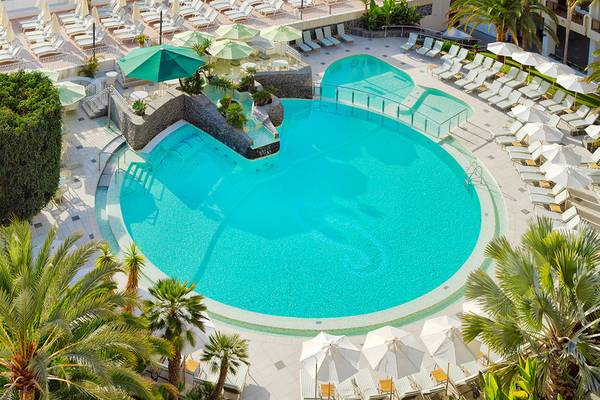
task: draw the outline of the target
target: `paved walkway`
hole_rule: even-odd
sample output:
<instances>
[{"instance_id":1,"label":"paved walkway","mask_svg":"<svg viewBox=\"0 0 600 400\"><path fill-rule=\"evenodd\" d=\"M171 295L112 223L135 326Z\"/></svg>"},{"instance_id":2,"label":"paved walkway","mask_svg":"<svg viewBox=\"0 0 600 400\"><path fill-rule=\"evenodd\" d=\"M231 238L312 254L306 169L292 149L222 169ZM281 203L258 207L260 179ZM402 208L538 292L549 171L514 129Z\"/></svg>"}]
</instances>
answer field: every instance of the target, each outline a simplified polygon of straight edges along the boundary
<instances>
[{"instance_id":1,"label":"paved walkway","mask_svg":"<svg viewBox=\"0 0 600 400\"><path fill-rule=\"evenodd\" d=\"M318 53L305 58L312 67L315 79L319 81L327 67L334 60L353 54L369 54L380 58L409 73L417 84L440 89L461 99L471 105L475 112L470 122L463 128L454 130L453 135L463 145L475 153L483 164L491 171L502 191L507 208L509 221L508 234L510 240L516 242L524 230L533 210L525 188L506 153L490 139L490 132L507 124L509 119L506 115L490 107L479 99L434 78L429 74L427 65L438 61L419 57L413 54L402 54L398 49L402 42L396 38L371 40L356 38L354 45L342 45L332 50L323 49ZM48 207L32 220L35 237L39 239L53 223L59 225L59 239L75 232L81 232L84 240L101 239L94 207L94 193L99 176L98 165L99 151L114 135L103 128L105 120L88 120L81 110L67 116L65 123L65 145L64 164L72 173L72 183L62 205L58 207ZM217 323L219 329L239 332L250 341L250 376L243 398L249 400L290 400L299 398L299 355L303 338L281 336L252 332ZM422 323L418 321L403 328L418 334ZM452 314L460 311L460 303L455 303L442 312ZM363 335L350 338L358 346L362 345Z\"/></svg>"}]
</instances>

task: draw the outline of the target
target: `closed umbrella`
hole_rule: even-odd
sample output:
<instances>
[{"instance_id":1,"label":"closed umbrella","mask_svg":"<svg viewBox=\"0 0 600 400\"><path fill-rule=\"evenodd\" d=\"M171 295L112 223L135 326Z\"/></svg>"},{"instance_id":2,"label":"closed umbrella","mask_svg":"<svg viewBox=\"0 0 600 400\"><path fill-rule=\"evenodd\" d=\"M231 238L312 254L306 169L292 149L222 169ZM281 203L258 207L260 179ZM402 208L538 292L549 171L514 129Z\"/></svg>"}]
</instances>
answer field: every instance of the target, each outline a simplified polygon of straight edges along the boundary
<instances>
[{"instance_id":1,"label":"closed umbrella","mask_svg":"<svg viewBox=\"0 0 600 400\"><path fill-rule=\"evenodd\" d=\"M363 354L373 370L384 376L398 379L415 373L420 371L424 355L425 354L416 338L411 334L403 330L388 326L386 326L370 332L367 335L362 350Z\"/></svg>"},{"instance_id":2,"label":"closed umbrella","mask_svg":"<svg viewBox=\"0 0 600 400\"><path fill-rule=\"evenodd\" d=\"M81 1L81 5L79 9L79 15L82 19L89 15L90 12L87 0L79 0Z\"/></svg>"},{"instance_id":3,"label":"closed umbrella","mask_svg":"<svg viewBox=\"0 0 600 400\"><path fill-rule=\"evenodd\" d=\"M599 137L600 137L600 125L591 125L584 129L588 136L595 140Z\"/></svg>"},{"instance_id":4,"label":"closed umbrella","mask_svg":"<svg viewBox=\"0 0 600 400\"><path fill-rule=\"evenodd\" d=\"M126 7L127 5L127 0L117 0L117 2L118 10L119 10Z\"/></svg>"},{"instance_id":5,"label":"closed umbrella","mask_svg":"<svg viewBox=\"0 0 600 400\"><path fill-rule=\"evenodd\" d=\"M172 0L171 11L171 13L173 17L174 18L179 15L180 9L180 7L179 0Z\"/></svg>"},{"instance_id":6,"label":"closed umbrella","mask_svg":"<svg viewBox=\"0 0 600 400\"><path fill-rule=\"evenodd\" d=\"M250 27L242 24L233 24L229 25L223 25L217 28L215 32L219 39L245 40L249 40L253 38L259 34L259 30Z\"/></svg>"},{"instance_id":7,"label":"closed umbrella","mask_svg":"<svg viewBox=\"0 0 600 400\"><path fill-rule=\"evenodd\" d=\"M442 365L447 363L447 377L449 374L450 364L457 365L461 365L467 362L477 360L480 349L480 343L474 340L468 343L464 343L461 330L462 325L460 321L454 317L444 316L439 317L427 320L424 324L420 336L428 352L437 363ZM446 381L446 392L448 387L448 378Z\"/></svg>"},{"instance_id":8,"label":"closed umbrella","mask_svg":"<svg viewBox=\"0 0 600 400\"><path fill-rule=\"evenodd\" d=\"M334 382L340 383L355 374L358 370L358 364L360 356L360 352L349 340L346 336L336 336L321 332L315 337L303 343L300 359L302 366L315 380L315 396L317 393L317 381Z\"/></svg>"},{"instance_id":9,"label":"closed umbrella","mask_svg":"<svg viewBox=\"0 0 600 400\"><path fill-rule=\"evenodd\" d=\"M260 35L265 38L273 42L288 42L300 39L302 36L301 31L295 28L288 26L281 25L279 26L274 26L263 30Z\"/></svg>"},{"instance_id":10,"label":"closed umbrella","mask_svg":"<svg viewBox=\"0 0 600 400\"><path fill-rule=\"evenodd\" d=\"M136 5L138 4L134 4L132 7L132 12L131 16L132 20L135 24L138 24L143 22L143 18L142 17L138 6Z\"/></svg>"},{"instance_id":11,"label":"closed umbrella","mask_svg":"<svg viewBox=\"0 0 600 400\"><path fill-rule=\"evenodd\" d=\"M540 122L535 122L531 123L527 123L518 131L516 136L518 140L523 140L526 135L529 139L529 142L532 143L538 141L545 143L552 143L559 142L563 139L564 135L560 130L555 127L550 126Z\"/></svg>"},{"instance_id":12,"label":"closed umbrella","mask_svg":"<svg viewBox=\"0 0 600 400\"><path fill-rule=\"evenodd\" d=\"M12 43L15 39L14 30L13 32L12 26L9 22L5 27L5 39L8 44Z\"/></svg>"},{"instance_id":13,"label":"closed umbrella","mask_svg":"<svg viewBox=\"0 0 600 400\"><path fill-rule=\"evenodd\" d=\"M42 17L42 20L46 23L50 21L51 17L50 9L46 0L41 0L40 3L40 9Z\"/></svg>"},{"instance_id":14,"label":"closed umbrella","mask_svg":"<svg viewBox=\"0 0 600 400\"><path fill-rule=\"evenodd\" d=\"M63 82L59 82L54 85L58 88L59 95L59 99L63 107L69 107L74 105L86 96L85 87L81 85L68 81Z\"/></svg>"},{"instance_id":15,"label":"closed umbrella","mask_svg":"<svg viewBox=\"0 0 600 400\"><path fill-rule=\"evenodd\" d=\"M522 49L516 45L512 43L502 42L494 42L487 45L487 50L499 56L510 56L514 53L522 51Z\"/></svg>"},{"instance_id":16,"label":"closed umbrella","mask_svg":"<svg viewBox=\"0 0 600 400\"><path fill-rule=\"evenodd\" d=\"M574 188L586 188L591 182L590 177L579 171L579 169L572 166L558 165L551 165L545 172L547 180L551 181L560 186Z\"/></svg>"},{"instance_id":17,"label":"closed umbrella","mask_svg":"<svg viewBox=\"0 0 600 400\"><path fill-rule=\"evenodd\" d=\"M53 14L50 23L50 29L52 33L56 34L60 34L61 26L61 25L56 14Z\"/></svg>"},{"instance_id":18,"label":"closed umbrella","mask_svg":"<svg viewBox=\"0 0 600 400\"><path fill-rule=\"evenodd\" d=\"M219 40L213 43L212 43L207 52L217 58L231 60L237 60L245 58L249 56L253 51L252 47L251 47L245 43L232 40Z\"/></svg>"},{"instance_id":19,"label":"closed umbrella","mask_svg":"<svg viewBox=\"0 0 600 400\"><path fill-rule=\"evenodd\" d=\"M2 26L3 30L7 30L8 25L10 25L10 21L9 20L8 15L4 6L3 3L0 2L0 25Z\"/></svg>"},{"instance_id":20,"label":"closed umbrella","mask_svg":"<svg viewBox=\"0 0 600 400\"><path fill-rule=\"evenodd\" d=\"M189 77L195 73L204 63L204 60L191 49L169 45L158 45L145 48L138 48L133 50L127 55L121 58L118 63L123 73L129 77L155 82L160 82L168 80Z\"/></svg>"},{"instance_id":21,"label":"closed umbrella","mask_svg":"<svg viewBox=\"0 0 600 400\"><path fill-rule=\"evenodd\" d=\"M584 94L591 93L595 91L597 86L595 83L585 81L585 78L577 75L572 74L570 75L559 75L556 80L556 83L566 89L575 92L575 102L578 93Z\"/></svg>"},{"instance_id":22,"label":"closed umbrella","mask_svg":"<svg viewBox=\"0 0 600 400\"><path fill-rule=\"evenodd\" d=\"M173 38L173 44L178 46L185 47L191 47L206 40L212 41L214 38L214 36L208 33L199 31L187 31L185 32L176 33Z\"/></svg>"},{"instance_id":23,"label":"closed umbrella","mask_svg":"<svg viewBox=\"0 0 600 400\"><path fill-rule=\"evenodd\" d=\"M531 106L527 106L520 104L512 108L512 112L515 118L523 122L545 123L549 122L550 116L544 111L535 107Z\"/></svg>"},{"instance_id":24,"label":"closed umbrella","mask_svg":"<svg viewBox=\"0 0 600 400\"><path fill-rule=\"evenodd\" d=\"M98 28L101 23L100 17L97 7L94 6L91 13L93 20Z\"/></svg>"}]
</instances>

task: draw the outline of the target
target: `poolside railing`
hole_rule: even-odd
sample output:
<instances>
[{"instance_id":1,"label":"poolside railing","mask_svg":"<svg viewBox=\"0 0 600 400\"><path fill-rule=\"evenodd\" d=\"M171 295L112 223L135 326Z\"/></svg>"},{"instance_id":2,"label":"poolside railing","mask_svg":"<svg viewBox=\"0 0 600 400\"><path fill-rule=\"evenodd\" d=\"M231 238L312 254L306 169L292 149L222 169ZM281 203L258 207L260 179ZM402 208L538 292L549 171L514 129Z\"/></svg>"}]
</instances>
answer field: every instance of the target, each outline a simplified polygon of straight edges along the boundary
<instances>
[{"instance_id":1,"label":"poolside railing","mask_svg":"<svg viewBox=\"0 0 600 400\"><path fill-rule=\"evenodd\" d=\"M318 84L313 87L313 97L333 101L333 102L367 110L379 114L384 115L394 120L402 122L414 128L438 138L445 134L448 134L452 128L459 127L462 123L466 122L469 116L470 109L466 107L460 110L441 121L437 120L421 111L414 109L409 105L403 103L390 98L350 87L326 84ZM422 107L428 107L423 104Z\"/></svg>"},{"instance_id":2,"label":"poolside railing","mask_svg":"<svg viewBox=\"0 0 600 400\"><path fill-rule=\"evenodd\" d=\"M463 39L444 36L444 32L419 26L411 25L388 25L381 28L384 32L384 39L388 36L389 32L396 32L400 31L400 37L407 37L411 32L415 32L422 36L456 43L464 47L470 48L475 46L479 46L480 40L472 37Z\"/></svg>"}]
</instances>

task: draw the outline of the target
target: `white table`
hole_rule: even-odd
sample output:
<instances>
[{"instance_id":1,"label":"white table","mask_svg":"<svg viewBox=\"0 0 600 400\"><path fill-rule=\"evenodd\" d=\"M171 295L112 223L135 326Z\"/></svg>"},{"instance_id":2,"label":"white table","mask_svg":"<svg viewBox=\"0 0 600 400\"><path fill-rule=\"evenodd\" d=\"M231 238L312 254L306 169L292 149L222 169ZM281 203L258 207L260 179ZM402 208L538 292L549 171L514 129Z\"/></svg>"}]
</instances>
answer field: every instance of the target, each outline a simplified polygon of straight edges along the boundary
<instances>
[{"instance_id":1,"label":"white table","mask_svg":"<svg viewBox=\"0 0 600 400\"><path fill-rule=\"evenodd\" d=\"M273 67L283 69L287 69L289 65L288 61L283 59L272 60L274 61L272 63Z\"/></svg>"},{"instance_id":2,"label":"white table","mask_svg":"<svg viewBox=\"0 0 600 400\"><path fill-rule=\"evenodd\" d=\"M106 84L107 86L115 84L118 73L115 71L108 71L106 74Z\"/></svg>"},{"instance_id":3,"label":"white table","mask_svg":"<svg viewBox=\"0 0 600 400\"><path fill-rule=\"evenodd\" d=\"M149 94L148 93L148 92L141 90L137 91L135 91L130 94L130 98L135 101L136 100L143 100L147 98Z\"/></svg>"}]
</instances>

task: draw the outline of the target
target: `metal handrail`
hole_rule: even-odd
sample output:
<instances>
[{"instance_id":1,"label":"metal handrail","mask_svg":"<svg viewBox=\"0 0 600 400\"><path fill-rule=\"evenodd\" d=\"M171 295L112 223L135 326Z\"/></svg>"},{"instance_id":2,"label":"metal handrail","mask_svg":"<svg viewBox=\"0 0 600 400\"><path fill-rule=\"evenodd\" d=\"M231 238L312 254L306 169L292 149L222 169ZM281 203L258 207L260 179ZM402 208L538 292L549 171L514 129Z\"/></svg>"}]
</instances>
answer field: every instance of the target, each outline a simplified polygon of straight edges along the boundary
<instances>
[{"instance_id":1,"label":"metal handrail","mask_svg":"<svg viewBox=\"0 0 600 400\"><path fill-rule=\"evenodd\" d=\"M436 30L419 26L411 25L386 25L381 28L384 32L384 37L387 37L388 30L392 29L396 30L401 29L401 36L404 37L405 36L404 31L411 32L417 32L422 35L431 37L437 39L441 39L456 42L461 44L466 47L472 47L479 44L480 40L476 38L462 39L444 38L443 31Z\"/></svg>"},{"instance_id":2,"label":"metal handrail","mask_svg":"<svg viewBox=\"0 0 600 400\"><path fill-rule=\"evenodd\" d=\"M313 95L318 88L319 94L319 98L322 98L323 87L330 87L335 89L335 102L348 103L339 99L339 89L342 89L351 91L351 99L350 104L356 107L355 96L355 92L362 94L367 96L366 108L371 111L390 116L390 114L385 112L385 102L396 105L396 119L400 121L400 112L410 112L410 125L416 128L415 121L415 115L422 117L424 121L424 132L428 132L429 121L437 125L437 138L441 133L441 128L448 123L448 132L452 127L452 122L456 119L456 126L459 126L461 122L461 117L464 113L464 118L463 122L467 121L469 108L466 108L454 114L442 121L438 121L423 113L388 97L382 96L358 89L342 85L320 84L313 86ZM381 110L374 110L371 106L371 98L382 100Z\"/></svg>"}]
</instances>

